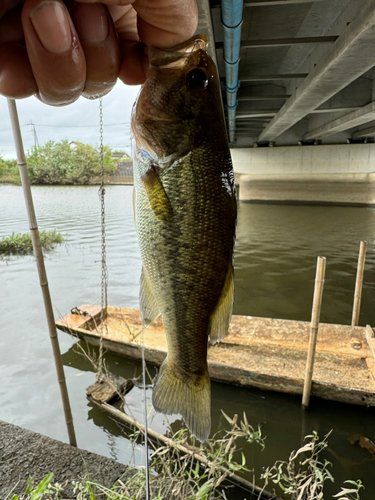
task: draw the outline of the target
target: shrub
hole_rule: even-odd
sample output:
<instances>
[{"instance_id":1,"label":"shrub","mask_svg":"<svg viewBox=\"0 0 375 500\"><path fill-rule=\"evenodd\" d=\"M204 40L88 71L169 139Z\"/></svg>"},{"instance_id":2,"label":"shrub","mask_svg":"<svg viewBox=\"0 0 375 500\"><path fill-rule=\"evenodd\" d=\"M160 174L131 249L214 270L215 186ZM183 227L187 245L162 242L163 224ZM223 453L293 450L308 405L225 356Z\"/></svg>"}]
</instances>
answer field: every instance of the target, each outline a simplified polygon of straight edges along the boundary
<instances>
[{"instance_id":1,"label":"shrub","mask_svg":"<svg viewBox=\"0 0 375 500\"><path fill-rule=\"evenodd\" d=\"M20 233L11 233L13 235L0 239L0 255L25 255L33 252L33 246L31 237L29 233L24 234ZM64 240L61 234L54 231L40 231L40 238L43 250L48 251L55 249L56 245L61 244Z\"/></svg>"}]
</instances>

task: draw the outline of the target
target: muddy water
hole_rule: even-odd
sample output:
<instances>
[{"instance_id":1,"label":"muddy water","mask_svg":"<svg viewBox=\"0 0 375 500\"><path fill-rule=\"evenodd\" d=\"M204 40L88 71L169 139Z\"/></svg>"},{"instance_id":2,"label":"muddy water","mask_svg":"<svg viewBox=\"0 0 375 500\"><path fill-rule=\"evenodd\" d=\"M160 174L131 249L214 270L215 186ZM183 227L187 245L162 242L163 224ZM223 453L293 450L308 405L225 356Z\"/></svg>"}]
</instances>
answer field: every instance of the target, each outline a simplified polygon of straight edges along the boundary
<instances>
[{"instance_id":1,"label":"muddy water","mask_svg":"<svg viewBox=\"0 0 375 500\"><path fill-rule=\"evenodd\" d=\"M375 324L375 210L364 208L308 207L240 204L239 209L238 232L235 257L236 277L235 313L270 317L308 320L310 316L316 257L323 254L328 260L321 321L350 324L358 246L361 239L369 241L360 324ZM0 260L0 301L2 310L0 328L0 419L5 420L63 441L67 440L34 258L26 256ZM244 447L249 467L255 467L257 476L264 466L273 464L276 459L286 459L291 451L301 445L301 436L316 430L321 436L333 429L325 456L334 466L330 469L337 481L326 491L329 495L338 492L344 479L361 479L367 485L363 499L373 500L375 493L375 456L352 440L358 434L375 441L375 410L312 399L308 412L301 412L300 398L255 390L249 390L213 383L213 432L225 424L220 408L231 415L245 411L253 426L260 424L267 438L264 452L253 445ZM34 187L33 192L40 229L57 229L65 238L65 243L46 257L46 265L56 317L64 316L72 307L87 303L100 304L100 213L97 187ZM64 333L59 334L79 447L124 461L140 464L142 451L137 449L133 455L127 439L116 425L87 402L84 391L94 380L94 367L74 346L76 342ZM109 305L138 307L138 283L141 265L133 223L131 196L132 188L127 186L107 187L107 252L109 275ZM28 229L21 187L0 186L0 237ZM140 364L107 354L107 366L115 373L132 377L140 372ZM141 390L136 388L128 394L127 405L134 416L142 419ZM151 415L151 426L160 432L166 431L166 423L160 415ZM181 422L172 420L172 428L177 429Z\"/></svg>"}]
</instances>

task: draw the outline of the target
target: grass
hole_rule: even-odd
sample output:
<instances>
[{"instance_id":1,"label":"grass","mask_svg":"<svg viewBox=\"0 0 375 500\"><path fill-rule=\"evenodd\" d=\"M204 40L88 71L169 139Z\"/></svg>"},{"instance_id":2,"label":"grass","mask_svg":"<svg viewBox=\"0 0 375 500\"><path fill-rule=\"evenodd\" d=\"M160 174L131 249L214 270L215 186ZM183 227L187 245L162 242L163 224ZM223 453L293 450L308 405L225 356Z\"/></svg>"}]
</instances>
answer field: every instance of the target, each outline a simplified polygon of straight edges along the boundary
<instances>
[{"instance_id":1,"label":"grass","mask_svg":"<svg viewBox=\"0 0 375 500\"><path fill-rule=\"evenodd\" d=\"M15 255L25 255L33 253L33 246L31 237L29 233L21 234L23 233L11 233L13 235L0 239L0 255L6 256ZM51 251L59 244L63 243L64 239L62 235L55 230L51 231L42 231L39 233L42 247L43 250L47 251Z\"/></svg>"},{"instance_id":2,"label":"grass","mask_svg":"<svg viewBox=\"0 0 375 500\"><path fill-rule=\"evenodd\" d=\"M208 459L209 463L203 466L194 461L191 453L178 454L174 448L163 446L155 450L151 458L150 493L150 500L227 500L226 489L223 480L229 477L231 471L236 473L246 470L246 460L236 442L239 439L258 443L263 449L264 441L259 428L255 430L248 424L245 414L242 421L237 424L237 415L232 419L224 415L231 425L230 430L223 430L199 449L200 453ZM264 481L263 488L250 498L257 500L262 499L262 492L273 484L281 489L283 499L294 500L324 500L324 485L327 480L333 481L333 477L328 469L332 464L325 460L320 460L320 453L328 446L327 435L320 441L317 432L305 437L306 444L292 453L287 461L278 461L272 466L265 469L261 477ZM75 500L140 500L145 498L145 471L141 467L132 475L127 475L126 479L120 478L110 489L89 480L89 476L72 482ZM35 487L30 477L25 492L20 496L10 495L4 500L55 500L64 499L64 489L67 483L52 483L53 474L49 474ZM346 481L341 489L333 498L339 500L360 500L360 493L363 488L361 481ZM189 448L189 432L183 429L174 435L173 440ZM139 435L138 430L132 437L134 446ZM223 466L229 472L223 475ZM237 462L238 457L241 463Z\"/></svg>"}]
</instances>

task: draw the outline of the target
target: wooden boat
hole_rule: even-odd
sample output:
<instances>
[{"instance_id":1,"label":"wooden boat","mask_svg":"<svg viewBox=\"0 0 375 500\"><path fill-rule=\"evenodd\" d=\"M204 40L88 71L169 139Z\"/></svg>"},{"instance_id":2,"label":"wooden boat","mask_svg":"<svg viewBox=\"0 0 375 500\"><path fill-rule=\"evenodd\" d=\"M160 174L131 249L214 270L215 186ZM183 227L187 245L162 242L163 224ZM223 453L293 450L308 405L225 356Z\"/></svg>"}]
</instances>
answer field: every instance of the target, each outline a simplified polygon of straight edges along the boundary
<instances>
[{"instance_id":1,"label":"wooden boat","mask_svg":"<svg viewBox=\"0 0 375 500\"><path fill-rule=\"evenodd\" d=\"M227 383L294 394L302 394L310 326L308 322L233 315L228 334L219 345L208 347L208 366L211 379ZM311 395L326 399L353 404L375 406L375 341L374 330L370 327L356 327L321 323L319 327ZM93 345L99 345L101 336L100 330L103 330L103 344L105 349L130 358L141 359L143 344L146 362L160 366L166 356L167 350L166 338L162 322L160 318L145 330L142 326L139 310L113 307L108 307L104 315L106 324L100 328L101 306L83 305L57 322L58 328Z\"/></svg>"}]
</instances>

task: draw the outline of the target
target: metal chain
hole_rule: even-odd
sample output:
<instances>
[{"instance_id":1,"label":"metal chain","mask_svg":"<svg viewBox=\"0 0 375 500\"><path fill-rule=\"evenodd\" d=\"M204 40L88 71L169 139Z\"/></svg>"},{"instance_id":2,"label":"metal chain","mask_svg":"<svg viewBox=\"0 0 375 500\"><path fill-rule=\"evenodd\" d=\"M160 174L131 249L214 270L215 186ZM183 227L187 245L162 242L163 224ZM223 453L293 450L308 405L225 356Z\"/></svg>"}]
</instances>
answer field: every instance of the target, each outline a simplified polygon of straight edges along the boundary
<instances>
[{"instance_id":1,"label":"metal chain","mask_svg":"<svg viewBox=\"0 0 375 500\"><path fill-rule=\"evenodd\" d=\"M101 313L100 336L99 356L97 377L99 381L103 374L103 332L108 333L107 325L105 321L106 317L108 303L107 299L108 279L108 272L106 260L106 231L105 208L104 165L103 127L103 106L102 97L99 100L99 121L100 143L100 183L99 194L101 205Z\"/></svg>"}]
</instances>

